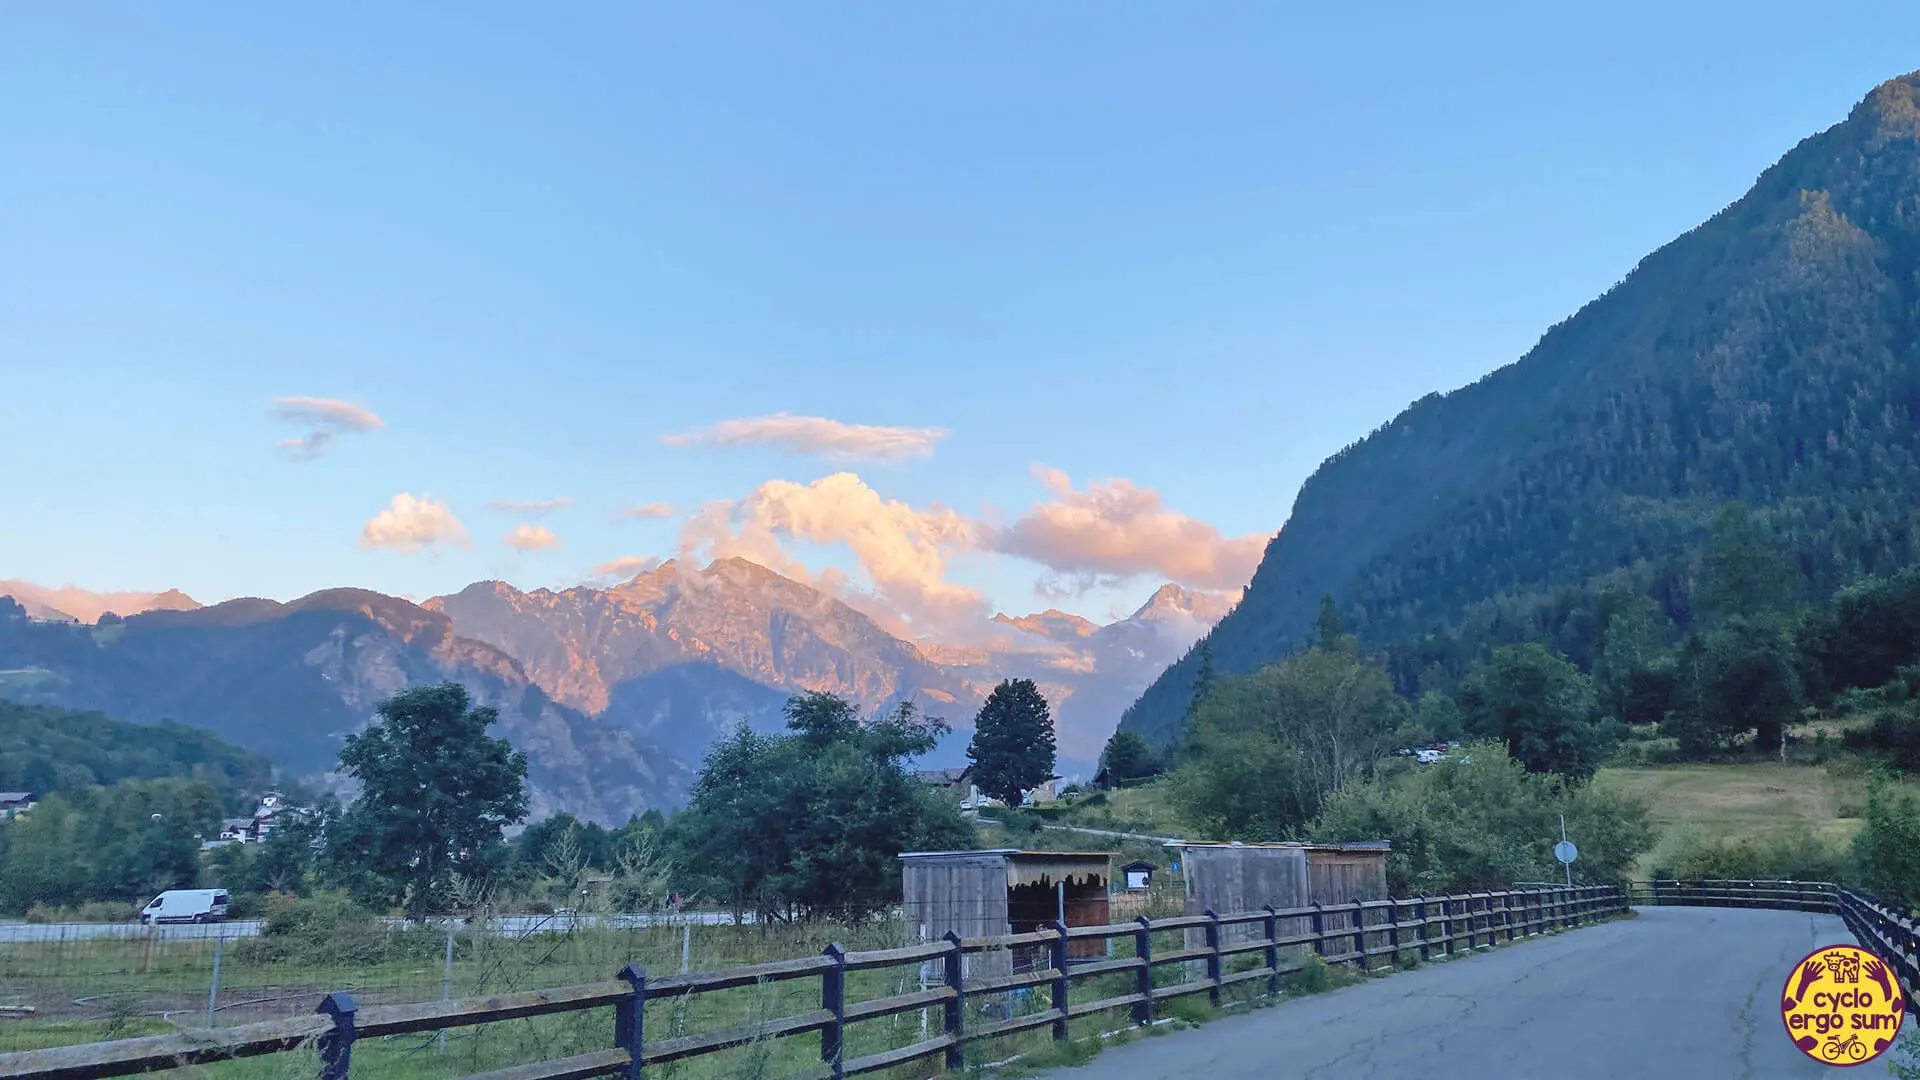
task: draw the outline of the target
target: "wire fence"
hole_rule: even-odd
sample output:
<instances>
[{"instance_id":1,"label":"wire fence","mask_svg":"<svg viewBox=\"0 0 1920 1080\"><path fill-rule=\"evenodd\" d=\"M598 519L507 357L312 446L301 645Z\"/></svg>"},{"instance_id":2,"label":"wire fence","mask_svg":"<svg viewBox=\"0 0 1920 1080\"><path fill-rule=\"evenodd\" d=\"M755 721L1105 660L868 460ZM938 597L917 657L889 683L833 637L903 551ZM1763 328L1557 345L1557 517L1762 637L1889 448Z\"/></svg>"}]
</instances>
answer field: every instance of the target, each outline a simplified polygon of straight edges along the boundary
<instances>
[{"instance_id":1,"label":"wire fence","mask_svg":"<svg viewBox=\"0 0 1920 1080\"><path fill-rule=\"evenodd\" d=\"M860 925L747 921L738 926L724 913L506 916L409 924L395 919L351 928L318 925L308 932L264 934L260 922L238 921L206 925L0 924L0 1053L310 1016L321 997L345 990L364 1006L461 998L607 980L627 962L659 974L712 970L818 953L834 941L849 949L891 948L921 940L923 924L911 925L900 912ZM707 996L698 1017L663 1017L665 1025L751 1023L758 1012L792 1010L785 986L758 993ZM408 1048L388 1048L408 1056L499 1059L462 1043L484 1038L498 1041L513 1024L493 1024L484 1029L416 1037ZM1098 923L1180 913L1182 895L1176 885L1113 895ZM868 988L875 997L938 985L940 973L909 968L880 973L890 984ZM1045 964L1044 956L1008 954L990 959L975 978ZM988 1015L1013 1016L1038 1007L1025 992L980 1003ZM548 1020L528 1054L549 1052L567 1036ZM977 912L922 912L945 929L979 917ZM930 1021L916 1013L897 1019L909 1035ZM451 1062L445 1070L423 1065L420 1076L460 1075ZM978 928L981 935L1010 932L1003 922ZM605 1035L588 1020L579 1021L594 1039Z\"/></svg>"}]
</instances>

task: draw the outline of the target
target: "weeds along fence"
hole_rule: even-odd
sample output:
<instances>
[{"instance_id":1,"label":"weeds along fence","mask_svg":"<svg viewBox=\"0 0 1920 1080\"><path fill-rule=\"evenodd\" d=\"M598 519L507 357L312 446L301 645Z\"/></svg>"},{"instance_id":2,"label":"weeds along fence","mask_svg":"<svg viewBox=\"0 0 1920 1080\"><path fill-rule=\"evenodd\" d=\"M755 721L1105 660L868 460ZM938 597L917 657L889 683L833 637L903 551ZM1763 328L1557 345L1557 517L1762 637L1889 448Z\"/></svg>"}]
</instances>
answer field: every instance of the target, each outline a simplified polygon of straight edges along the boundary
<instances>
[{"instance_id":1,"label":"weeds along fence","mask_svg":"<svg viewBox=\"0 0 1920 1080\"><path fill-rule=\"evenodd\" d=\"M1054 925L1030 932L899 945L899 925L879 923L860 932L894 941L825 942L816 955L682 973L676 957L617 951L620 942L591 931L576 934L598 979L549 989L502 986L488 994L405 1003L376 1003L363 993L336 989L302 1014L228 1027L0 1054L0 1077L78 1080L180 1068L225 1078L465 1077L469 1080L551 1080L578 1077L921 1077L1013 1056L1066 1040L1077 1024L1083 1036L1150 1024L1191 997L1221 1008L1323 983L1330 964L1367 969L1448 958L1580 925L1626 909L1627 894L1614 886L1517 890L1239 913L1149 918L1098 926ZM971 962L999 951L1020 958L1010 966ZM467 1033L464 1045L439 1053L442 1035Z\"/></svg>"},{"instance_id":2,"label":"weeds along fence","mask_svg":"<svg viewBox=\"0 0 1920 1080\"><path fill-rule=\"evenodd\" d=\"M1920 1009L1920 918L1863 892L1832 883L1783 880L1658 880L1633 883L1630 892L1635 905L1700 906L1794 910L1839 915L1862 946L1893 966L1913 1008Z\"/></svg>"}]
</instances>

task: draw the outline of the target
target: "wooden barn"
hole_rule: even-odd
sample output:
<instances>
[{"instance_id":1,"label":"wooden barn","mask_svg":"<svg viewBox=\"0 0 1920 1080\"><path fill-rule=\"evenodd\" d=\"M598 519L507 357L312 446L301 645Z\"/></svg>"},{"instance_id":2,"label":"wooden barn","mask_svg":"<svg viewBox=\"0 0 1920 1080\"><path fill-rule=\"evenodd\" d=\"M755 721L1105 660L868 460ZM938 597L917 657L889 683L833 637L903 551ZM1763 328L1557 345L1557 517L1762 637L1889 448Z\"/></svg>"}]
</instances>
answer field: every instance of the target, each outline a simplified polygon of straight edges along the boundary
<instances>
[{"instance_id":1,"label":"wooden barn","mask_svg":"<svg viewBox=\"0 0 1920 1080\"><path fill-rule=\"evenodd\" d=\"M1035 931L1063 920L1068 926L1103 925L1109 921L1108 887L1111 880L1112 852L1059 852L995 849L974 851L904 853L900 857L903 869L903 908L910 938L935 942L951 931L965 939ZM1069 955L1075 958L1104 958L1107 948L1102 940L1073 941ZM1010 957L1009 969L1032 966L1035 950L1024 950Z\"/></svg>"},{"instance_id":2,"label":"wooden barn","mask_svg":"<svg viewBox=\"0 0 1920 1080\"><path fill-rule=\"evenodd\" d=\"M1255 912L1268 905L1281 910L1319 903L1327 906L1386 897L1385 859L1389 849L1386 841L1331 845L1292 843L1205 843L1178 841L1165 845L1177 852L1186 887L1186 914ZM1264 932L1258 923L1226 929L1223 941L1251 940ZM1296 919L1281 928L1283 934L1305 933L1311 921ZM1347 925L1351 913L1335 913L1327 924L1330 928Z\"/></svg>"}]
</instances>

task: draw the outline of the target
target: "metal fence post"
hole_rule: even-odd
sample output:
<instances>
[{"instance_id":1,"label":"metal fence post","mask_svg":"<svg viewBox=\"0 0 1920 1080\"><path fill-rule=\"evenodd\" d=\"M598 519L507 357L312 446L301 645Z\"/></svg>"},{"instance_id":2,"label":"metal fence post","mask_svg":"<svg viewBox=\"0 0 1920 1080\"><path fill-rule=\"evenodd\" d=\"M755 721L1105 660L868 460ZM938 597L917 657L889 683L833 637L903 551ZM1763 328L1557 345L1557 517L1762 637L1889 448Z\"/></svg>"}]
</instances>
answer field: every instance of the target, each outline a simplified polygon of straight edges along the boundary
<instances>
[{"instance_id":1,"label":"metal fence post","mask_svg":"<svg viewBox=\"0 0 1920 1080\"><path fill-rule=\"evenodd\" d=\"M1324 913L1320 902L1314 902L1312 906L1311 925L1314 938L1312 945L1316 955L1324 956L1326 952Z\"/></svg>"},{"instance_id":2,"label":"metal fence post","mask_svg":"<svg viewBox=\"0 0 1920 1080\"><path fill-rule=\"evenodd\" d=\"M945 983L954 992L944 1005L944 1033L952 1039L945 1051L945 1067L949 1070L960 1070L964 1065L962 1039L964 1027L964 974L962 940L956 932L950 931L943 936L950 948L943 958Z\"/></svg>"},{"instance_id":3,"label":"metal fence post","mask_svg":"<svg viewBox=\"0 0 1920 1080\"><path fill-rule=\"evenodd\" d=\"M1359 970L1365 973L1369 968L1369 960L1366 949L1366 909L1364 900L1356 899L1354 903L1354 946Z\"/></svg>"},{"instance_id":4,"label":"metal fence post","mask_svg":"<svg viewBox=\"0 0 1920 1080\"><path fill-rule=\"evenodd\" d=\"M355 1021L356 1005L351 993L335 992L323 999L315 1011L331 1018L333 1026L316 1039L320 1062L319 1080L348 1080L352 1045L356 1038Z\"/></svg>"},{"instance_id":5,"label":"metal fence post","mask_svg":"<svg viewBox=\"0 0 1920 1080\"><path fill-rule=\"evenodd\" d=\"M617 976L629 984L633 992L631 996L616 1003L615 1020L615 1041L618 1048L626 1050L629 1055L629 1064L621 1074L624 1080L640 1080L643 1074L644 1056L644 1014L647 991L647 976L644 968L634 963L627 963Z\"/></svg>"},{"instance_id":6,"label":"metal fence post","mask_svg":"<svg viewBox=\"0 0 1920 1080\"><path fill-rule=\"evenodd\" d=\"M1205 963L1206 977L1209 984L1208 996L1210 1005L1217 1008L1221 1002L1222 957L1221 952L1221 928L1219 915L1210 909L1204 913L1209 920L1204 929L1205 945L1208 951Z\"/></svg>"},{"instance_id":7,"label":"metal fence post","mask_svg":"<svg viewBox=\"0 0 1920 1080\"><path fill-rule=\"evenodd\" d=\"M213 960L207 1011L207 1027L211 1030L215 1025L215 1017L219 987L224 938L224 928L216 935L216 945Z\"/></svg>"},{"instance_id":8,"label":"metal fence post","mask_svg":"<svg viewBox=\"0 0 1920 1080\"><path fill-rule=\"evenodd\" d=\"M821 972L821 1008L833 1014L833 1018L829 1025L821 1029L820 1057L822 1062L830 1066L833 1080L840 1080L844 1076L842 1051L845 1019L845 949L839 942L832 942L822 952L835 964Z\"/></svg>"},{"instance_id":9,"label":"metal fence post","mask_svg":"<svg viewBox=\"0 0 1920 1080\"><path fill-rule=\"evenodd\" d=\"M1278 929L1278 919L1275 907L1269 903L1262 908L1267 913L1264 922L1264 930L1267 941L1265 952L1266 965L1270 972L1268 983L1268 996L1278 996L1280 992Z\"/></svg>"},{"instance_id":10,"label":"metal fence post","mask_svg":"<svg viewBox=\"0 0 1920 1080\"><path fill-rule=\"evenodd\" d=\"M444 954L443 979L443 1001L450 1000L450 995L455 942L455 923L452 919L448 920ZM446 1033L444 1028L436 1034L437 1054L444 1056L446 1048Z\"/></svg>"},{"instance_id":11,"label":"metal fence post","mask_svg":"<svg viewBox=\"0 0 1920 1080\"><path fill-rule=\"evenodd\" d=\"M1064 922L1057 922L1053 925L1057 935L1056 940L1050 943L1051 963L1057 973L1051 983L1052 1008L1060 1014L1053 1024L1053 1039L1058 1042L1065 1042L1069 1039L1068 1019L1070 981L1068 975L1068 928Z\"/></svg>"},{"instance_id":12,"label":"metal fence post","mask_svg":"<svg viewBox=\"0 0 1920 1080\"><path fill-rule=\"evenodd\" d=\"M1428 920L1428 909L1426 896L1422 893L1418 895L1416 906L1416 919L1420 925L1418 938L1421 958L1422 962L1431 962L1431 926Z\"/></svg>"},{"instance_id":13,"label":"metal fence post","mask_svg":"<svg viewBox=\"0 0 1920 1080\"><path fill-rule=\"evenodd\" d=\"M1136 992L1143 999L1133 1005L1133 1020L1138 1025L1145 1026L1153 1024L1155 1011L1152 995L1153 984L1151 959L1152 951L1151 922L1145 915L1136 918L1139 928L1134 932L1136 955L1142 963L1137 970Z\"/></svg>"}]
</instances>

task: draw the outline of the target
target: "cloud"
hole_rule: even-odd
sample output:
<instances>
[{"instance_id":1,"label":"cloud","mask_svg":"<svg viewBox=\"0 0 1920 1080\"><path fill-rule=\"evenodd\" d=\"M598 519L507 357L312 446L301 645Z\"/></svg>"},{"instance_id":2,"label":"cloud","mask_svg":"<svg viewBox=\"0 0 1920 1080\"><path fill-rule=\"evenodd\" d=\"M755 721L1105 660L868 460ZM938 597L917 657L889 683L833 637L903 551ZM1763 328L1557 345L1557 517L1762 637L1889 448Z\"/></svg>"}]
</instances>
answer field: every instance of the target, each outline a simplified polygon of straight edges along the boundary
<instances>
[{"instance_id":1,"label":"cloud","mask_svg":"<svg viewBox=\"0 0 1920 1080\"><path fill-rule=\"evenodd\" d=\"M655 502L638 506L622 507L616 515L616 520L651 520L672 517L675 511L669 503Z\"/></svg>"},{"instance_id":2,"label":"cloud","mask_svg":"<svg viewBox=\"0 0 1920 1080\"><path fill-rule=\"evenodd\" d=\"M560 539L548 527L527 523L520 523L503 538L503 543L519 552L556 549L562 545Z\"/></svg>"},{"instance_id":3,"label":"cloud","mask_svg":"<svg viewBox=\"0 0 1920 1080\"><path fill-rule=\"evenodd\" d=\"M350 432L363 432L386 427L381 419L363 406L342 400L295 396L273 398L274 414L282 420L308 428L302 437L277 441L275 446L297 457L310 459L324 453L338 434Z\"/></svg>"},{"instance_id":4,"label":"cloud","mask_svg":"<svg viewBox=\"0 0 1920 1080\"><path fill-rule=\"evenodd\" d=\"M961 514L937 505L920 508L884 498L851 472L839 472L805 485L783 479L766 482L740 500L708 502L684 524L680 541L681 556L690 560L741 557L835 593L867 614L893 615L893 622L906 621L916 633L956 630L983 623L990 612L980 591L944 580L947 562L954 555L977 546L976 524ZM816 575L789 557L781 543L787 539L819 545L843 545L853 553L872 590L866 594L843 573L829 570Z\"/></svg>"},{"instance_id":5,"label":"cloud","mask_svg":"<svg viewBox=\"0 0 1920 1080\"><path fill-rule=\"evenodd\" d=\"M446 545L471 546L471 541L464 527L445 505L428 496L416 497L409 493L393 495L390 506L368 521L358 543L363 549L383 549L406 552Z\"/></svg>"},{"instance_id":6,"label":"cloud","mask_svg":"<svg viewBox=\"0 0 1920 1080\"><path fill-rule=\"evenodd\" d=\"M493 510L538 517L566 507L575 501L572 497L560 497L551 499L535 501L524 501L499 499L490 501L487 505Z\"/></svg>"},{"instance_id":7,"label":"cloud","mask_svg":"<svg viewBox=\"0 0 1920 1080\"><path fill-rule=\"evenodd\" d=\"M1231 591L1247 585L1272 533L1225 538L1214 526L1166 508L1157 492L1120 479L1090 483L1085 490L1075 491L1069 477L1059 469L1035 467L1034 474L1056 499L1037 505L1005 529L982 526L984 547L1031 560L1049 569L1038 586L1043 596L1081 595L1094 588L1112 584L1151 573L1194 588Z\"/></svg>"},{"instance_id":8,"label":"cloud","mask_svg":"<svg viewBox=\"0 0 1920 1080\"><path fill-rule=\"evenodd\" d=\"M596 566L592 572L595 577L603 580L624 581L656 569L662 564L658 557L646 557L628 556L614 559Z\"/></svg>"},{"instance_id":9,"label":"cloud","mask_svg":"<svg viewBox=\"0 0 1920 1080\"><path fill-rule=\"evenodd\" d=\"M882 461L931 456L936 442L950 434L944 429L851 424L820 417L797 417L781 413L766 417L728 419L696 432L663 436L662 442L672 446L699 445L718 447L773 445L800 453L822 455L833 459Z\"/></svg>"}]
</instances>

